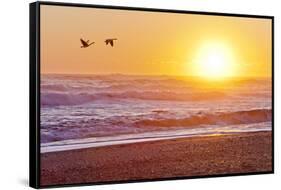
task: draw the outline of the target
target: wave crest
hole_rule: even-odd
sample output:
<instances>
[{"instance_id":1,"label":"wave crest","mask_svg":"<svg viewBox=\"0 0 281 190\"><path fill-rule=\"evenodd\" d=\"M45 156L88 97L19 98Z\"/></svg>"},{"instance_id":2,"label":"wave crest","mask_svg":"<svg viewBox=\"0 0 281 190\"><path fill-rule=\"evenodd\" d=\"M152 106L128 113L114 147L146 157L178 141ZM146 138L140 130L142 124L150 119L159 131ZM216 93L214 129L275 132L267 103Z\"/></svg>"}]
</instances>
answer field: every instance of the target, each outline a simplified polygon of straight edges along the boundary
<instances>
[{"instance_id":1,"label":"wave crest","mask_svg":"<svg viewBox=\"0 0 281 190\"><path fill-rule=\"evenodd\" d=\"M209 125L229 125L242 124L257 123L262 122L271 121L272 117L272 110L270 109L256 109L254 110L240 111L232 112L224 113L226 112L211 114L200 114L191 116L186 118L178 119L148 119L139 121L134 124L139 127L148 126L169 127L186 126Z\"/></svg>"},{"instance_id":2,"label":"wave crest","mask_svg":"<svg viewBox=\"0 0 281 190\"><path fill-rule=\"evenodd\" d=\"M227 96L221 92L216 92L194 93L184 93L165 91L159 91L161 92L153 91L146 91L142 92L138 91L128 91L126 92L110 92L92 93L94 94L86 93L73 94L69 93L62 93L58 92L44 93L41 94L41 106L48 106L71 105L77 105L95 101L99 100L120 99L132 99L149 100L172 101L193 101L208 100L212 100L220 98Z\"/></svg>"}]
</instances>

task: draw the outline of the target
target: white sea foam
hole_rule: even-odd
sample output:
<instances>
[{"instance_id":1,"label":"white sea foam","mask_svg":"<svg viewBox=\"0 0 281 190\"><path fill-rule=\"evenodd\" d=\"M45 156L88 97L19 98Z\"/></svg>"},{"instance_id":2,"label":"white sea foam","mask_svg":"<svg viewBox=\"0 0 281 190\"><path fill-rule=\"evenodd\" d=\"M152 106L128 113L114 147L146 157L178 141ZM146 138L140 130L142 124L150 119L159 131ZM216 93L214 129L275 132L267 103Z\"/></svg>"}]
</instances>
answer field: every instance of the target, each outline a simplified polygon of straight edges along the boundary
<instances>
[{"instance_id":1,"label":"white sea foam","mask_svg":"<svg viewBox=\"0 0 281 190\"><path fill-rule=\"evenodd\" d=\"M239 133L245 132L249 132L270 131L271 129L271 122L262 122L264 123L254 124L232 125L221 127L223 126L206 126L197 128L187 129L181 129L161 131L148 132L133 134L129 134L113 136L97 137L78 139L67 140L45 143L41 143L41 153L53 152L70 150L88 148L99 147L115 145L135 143L152 141L183 138L186 137L210 136L215 135L223 135Z\"/></svg>"}]
</instances>

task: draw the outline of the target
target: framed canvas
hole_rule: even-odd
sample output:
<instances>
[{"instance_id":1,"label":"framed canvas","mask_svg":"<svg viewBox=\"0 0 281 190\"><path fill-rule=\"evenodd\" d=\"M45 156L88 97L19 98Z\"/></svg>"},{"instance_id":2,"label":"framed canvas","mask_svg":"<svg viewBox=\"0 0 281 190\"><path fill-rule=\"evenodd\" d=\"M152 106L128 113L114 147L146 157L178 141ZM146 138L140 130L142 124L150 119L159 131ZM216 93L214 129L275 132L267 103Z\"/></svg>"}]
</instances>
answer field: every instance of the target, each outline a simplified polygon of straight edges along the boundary
<instances>
[{"instance_id":1,"label":"framed canvas","mask_svg":"<svg viewBox=\"0 0 281 190\"><path fill-rule=\"evenodd\" d=\"M218 13L94 5L47 2L35 2L30 4L30 186L36 188L96 184L120 183L210 177L274 173L274 168L274 71L273 65L274 59L274 18L270 16Z\"/></svg>"}]
</instances>

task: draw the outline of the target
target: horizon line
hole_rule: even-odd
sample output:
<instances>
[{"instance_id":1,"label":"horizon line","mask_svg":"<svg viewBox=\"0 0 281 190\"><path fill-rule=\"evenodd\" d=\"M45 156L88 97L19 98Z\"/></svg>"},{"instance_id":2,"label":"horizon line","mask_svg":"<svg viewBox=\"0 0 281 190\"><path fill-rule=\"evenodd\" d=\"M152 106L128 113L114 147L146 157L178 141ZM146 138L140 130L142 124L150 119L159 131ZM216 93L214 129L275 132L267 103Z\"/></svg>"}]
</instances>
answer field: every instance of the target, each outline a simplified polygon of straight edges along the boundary
<instances>
[{"instance_id":1,"label":"horizon line","mask_svg":"<svg viewBox=\"0 0 281 190\"><path fill-rule=\"evenodd\" d=\"M205 77L204 77L196 75L182 75L164 74L145 74L125 73L40 73L40 75L105 75L116 75L133 76L162 76L179 77L190 77L203 78L207 78ZM261 76L257 75L247 75L243 76L231 76L221 77L224 78L272 78L272 75L268 76L262 75Z\"/></svg>"}]
</instances>

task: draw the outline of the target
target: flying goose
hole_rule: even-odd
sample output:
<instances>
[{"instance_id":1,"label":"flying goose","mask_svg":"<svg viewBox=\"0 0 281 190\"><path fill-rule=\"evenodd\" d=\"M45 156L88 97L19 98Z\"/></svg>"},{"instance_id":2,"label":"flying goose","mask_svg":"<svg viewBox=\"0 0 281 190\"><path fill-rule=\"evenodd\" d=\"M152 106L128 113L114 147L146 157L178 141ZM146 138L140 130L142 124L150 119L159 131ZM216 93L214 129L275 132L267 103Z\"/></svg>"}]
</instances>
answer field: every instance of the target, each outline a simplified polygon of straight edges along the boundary
<instances>
[{"instance_id":1,"label":"flying goose","mask_svg":"<svg viewBox=\"0 0 281 190\"><path fill-rule=\"evenodd\" d=\"M81 38L80 39L80 40L82 44L81 48L86 48L95 43L96 42L93 42L89 44L89 40L85 41Z\"/></svg>"},{"instance_id":2,"label":"flying goose","mask_svg":"<svg viewBox=\"0 0 281 190\"><path fill-rule=\"evenodd\" d=\"M113 39L106 39L105 42L107 46L109 42L110 44L113 48L114 44L113 41L118 39L115 38L111 38Z\"/></svg>"}]
</instances>

